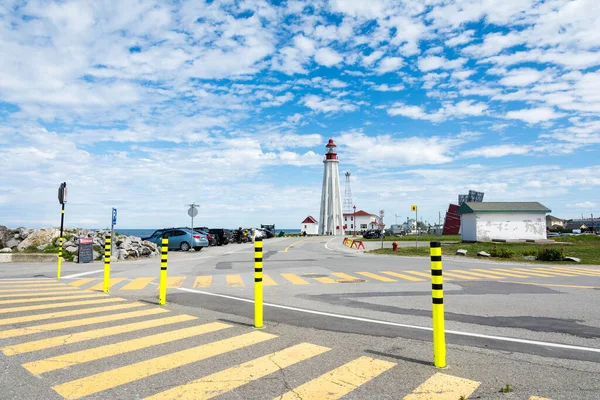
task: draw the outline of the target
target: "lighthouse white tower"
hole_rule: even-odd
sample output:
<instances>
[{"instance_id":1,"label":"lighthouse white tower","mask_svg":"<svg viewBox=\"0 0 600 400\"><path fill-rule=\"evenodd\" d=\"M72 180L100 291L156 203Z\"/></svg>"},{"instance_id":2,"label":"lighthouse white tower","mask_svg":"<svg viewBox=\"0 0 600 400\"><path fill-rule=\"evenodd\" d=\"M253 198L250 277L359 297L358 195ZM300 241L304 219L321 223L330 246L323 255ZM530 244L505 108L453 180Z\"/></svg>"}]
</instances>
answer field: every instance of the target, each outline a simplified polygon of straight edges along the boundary
<instances>
[{"instance_id":1,"label":"lighthouse white tower","mask_svg":"<svg viewBox=\"0 0 600 400\"><path fill-rule=\"evenodd\" d=\"M328 143L326 146L327 150L324 161L324 170L322 190L321 207L319 223L319 234L326 235L344 235L344 228L341 197L340 192L339 170L338 166L339 162L336 152L336 145L331 138Z\"/></svg>"}]
</instances>

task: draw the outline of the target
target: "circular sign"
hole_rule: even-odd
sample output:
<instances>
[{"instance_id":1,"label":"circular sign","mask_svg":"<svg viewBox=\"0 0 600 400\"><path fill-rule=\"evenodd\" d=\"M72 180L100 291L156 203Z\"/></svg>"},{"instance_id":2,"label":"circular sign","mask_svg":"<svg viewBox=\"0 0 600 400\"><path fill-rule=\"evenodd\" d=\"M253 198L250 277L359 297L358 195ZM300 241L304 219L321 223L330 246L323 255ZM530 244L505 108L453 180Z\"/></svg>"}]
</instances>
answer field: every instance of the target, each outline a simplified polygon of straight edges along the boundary
<instances>
[{"instance_id":1,"label":"circular sign","mask_svg":"<svg viewBox=\"0 0 600 400\"><path fill-rule=\"evenodd\" d=\"M382 210L384 209L380 210L379 214L382 218L384 215L384 210Z\"/></svg>"},{"instance_id":2,"label":"circular sign","mask_svg":"<svg viewBox=\"0 0 600 400\"><path fill-rule=\"evenodd\" d=\"M190 207L188 210L188 215L191 217L196 217L198 214L198 210L194 207Z\"/></svg>"}]
</instances>

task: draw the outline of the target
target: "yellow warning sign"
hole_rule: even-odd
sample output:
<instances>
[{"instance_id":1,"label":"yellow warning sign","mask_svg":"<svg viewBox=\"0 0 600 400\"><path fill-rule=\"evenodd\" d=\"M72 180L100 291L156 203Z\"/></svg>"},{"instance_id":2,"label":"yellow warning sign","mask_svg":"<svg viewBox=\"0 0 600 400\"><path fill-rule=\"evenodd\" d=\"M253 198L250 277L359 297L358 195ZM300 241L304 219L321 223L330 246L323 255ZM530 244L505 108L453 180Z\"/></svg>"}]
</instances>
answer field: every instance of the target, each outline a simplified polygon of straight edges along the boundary
<instances>
[{"instance_id":1,"label":"yellow warning sign","mask_svg":"<svg viewBox=\"0 0 600 400\"><path fill-rule=\"evenodd\" d=\"M417 206L416 205L412 205L411 207L411 211L414 212L418 211L417 210Z\"/></svg>"}]
</instances>

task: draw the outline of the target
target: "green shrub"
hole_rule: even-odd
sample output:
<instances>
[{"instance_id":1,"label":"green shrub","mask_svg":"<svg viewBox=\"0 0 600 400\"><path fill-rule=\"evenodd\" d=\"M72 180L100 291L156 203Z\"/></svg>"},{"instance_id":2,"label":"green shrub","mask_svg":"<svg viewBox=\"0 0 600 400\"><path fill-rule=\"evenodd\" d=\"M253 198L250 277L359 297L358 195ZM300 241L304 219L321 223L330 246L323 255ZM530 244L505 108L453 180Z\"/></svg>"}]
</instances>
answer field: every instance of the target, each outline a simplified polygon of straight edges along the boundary
<instances>
[{"instance_id":1,"label":"green shrub","mask_svg":"<svg viewBox=\"0 0 600 400\"><path fill-rule=\"evenodd\" d=\"M495 244L493 248L489 252L489 253L492 257L505 258L510 258L514 256L514 251L504 247L497 247Z\"/></svg>"},{"instance_id":2,"label":"green shrub","mask_svg":"<svg viewBox=\"0 0 600 400\"><path fill-rule=\"evenodd\" d=\"M529 249L524 251L521 253L525 256L537 256L538 252L538 249Z\"/></svg>"},{"instance_id":3,"label":"green shrub","mask_svg":"<svg viewBox=\"0 0 600 400\"><path fill-rule=\"evenodd\" d=\"M564 249L556 249L544 248L546 249L542 249L538 250L537 255L536 253L537 260L546 261L562 261L565 255L564 254Z\"/></svg>"}]
</instances>

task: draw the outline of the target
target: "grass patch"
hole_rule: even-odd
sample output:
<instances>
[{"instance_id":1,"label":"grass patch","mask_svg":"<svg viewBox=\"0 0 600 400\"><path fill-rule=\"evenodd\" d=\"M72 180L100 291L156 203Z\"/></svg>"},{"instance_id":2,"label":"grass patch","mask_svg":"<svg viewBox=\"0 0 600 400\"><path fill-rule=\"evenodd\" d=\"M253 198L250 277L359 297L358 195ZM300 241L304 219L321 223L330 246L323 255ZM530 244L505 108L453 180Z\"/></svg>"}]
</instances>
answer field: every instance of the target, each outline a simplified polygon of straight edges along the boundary
<instances>
[{"instance_id":1,"label":"grass patch","mask_svg":"<svg viewBox=\"0 0 600 400\"><path fill-rule=\"evenodd\" d=\"M441 236L433 235L418 235L418 241L421 242L425 242L438 241L443 242L448 241L461 242L461 235L445 235ZM417 235L409 235L405 236L388 236L384 237L383 241L390 241L415 242L417 239ZM363 239L361 235L357 235L356 238L346 235L350 239L354 239L366 241L381 241L381 239Z\"/></svg>"},{"instance_id":2,"label":"grass patch","mask_svg":"<svg viewBox=\"0 0 600 400\"><path fill-rule=\"evenodd\" d=\"M523 257L527 255L537 255L540 253L561 253L567 256L580 258L582 264L591 264L600 265L600 236L588 235L580 235L582 236L560 237L559 240L566 243L543 244L529 243L470 243L442 244L442 254L446 256L455 255L457 249L464 249L468 251L466 258L478 258L489 259L475 255L481 251L485 251L491 254L495 254L498 256L488 258L500 261L526 261ZM375 254L383 254L405 256L420 256L429 257L429 247L410 248L400 248L395 252L391 249L377 249L368 252ZM531 261L527 260L527 262L550 264L560 264L573 265L573 262L565 261L543 261L539 260Z\"/></svg>"}]
</instances>

